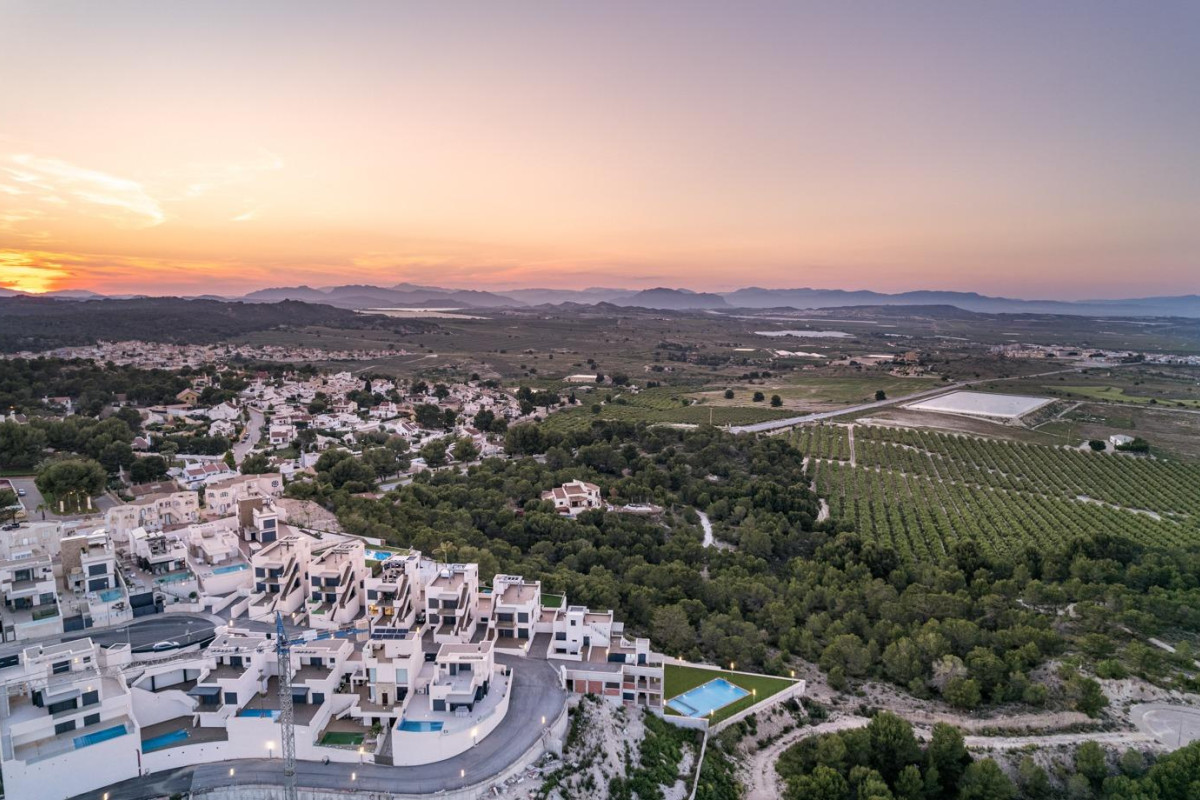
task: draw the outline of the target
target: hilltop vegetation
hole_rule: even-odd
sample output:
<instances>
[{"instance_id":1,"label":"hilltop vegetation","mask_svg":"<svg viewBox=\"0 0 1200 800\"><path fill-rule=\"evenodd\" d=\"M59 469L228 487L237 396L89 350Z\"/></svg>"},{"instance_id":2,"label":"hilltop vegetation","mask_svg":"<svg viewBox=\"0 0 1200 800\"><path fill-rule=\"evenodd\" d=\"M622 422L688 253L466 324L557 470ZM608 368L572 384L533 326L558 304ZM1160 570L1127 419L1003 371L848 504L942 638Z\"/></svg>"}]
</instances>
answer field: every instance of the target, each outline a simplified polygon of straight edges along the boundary
<instances>
[{"instance_id":1,"label":"hilltop vegetation","mask_svg":"<svg viewBox=\"0 0 1200 800\"><path fill-rule=\"evenodd\" d=\"M0 352L32 351L107 341L139 340L176 343L215 343L254 332L283 328L326 326L358 331L383 330L406 334L431 331L436 326L428 322L359 314L325 305L293 301L260 304L206 300L188 300L169 297L119 300L69 301L24 297L0 298Z\"/></svg>"},{"instance_id":2,"label":"hilltop vegetation","mask_svg":"<svg viewBox=\"0 0 1200 800\"><path fill-rule=\"evenodd\" d=\"M1013 701L1099 713L1105 701L1090 673L1137 674L1189 688L1196 682L1178 669L1189 659L1152 649L1131 633L1200 632L1200 550L1192 543L1145 545L1104 529L1102 518L1089 518L1082 527L1027 547L997 552L968 535L935 558L898 552L888 541L855 533L838 517L820 522L801 454L784 437L735 437L707 427L688 432L658 427L600 423L564 436L526 424L509 429L509 452L545 454L545 462L489 460L465 473L424 473L379 501L353 496L331 473L288 487L293 496L315 498L336 511L346 530L435 553L446 545L451 558L480 561L483 574L505 571L543 580L547 591L564 592L575 602L616 609L632 631L651 635L657 646L673 654L784 674L793 656L819 663L836 686L860 678L884 678L922 697L940 697L961 708ZM567 520L539 499L541 491L575 477L595 481L612 503L649 502L665 508L661 518L593 510ZM694 509L707 510L733 549L703 548ZM1066 664L1048 681L1034 675L1052 658Z\"/></svg>"}]
</instances>

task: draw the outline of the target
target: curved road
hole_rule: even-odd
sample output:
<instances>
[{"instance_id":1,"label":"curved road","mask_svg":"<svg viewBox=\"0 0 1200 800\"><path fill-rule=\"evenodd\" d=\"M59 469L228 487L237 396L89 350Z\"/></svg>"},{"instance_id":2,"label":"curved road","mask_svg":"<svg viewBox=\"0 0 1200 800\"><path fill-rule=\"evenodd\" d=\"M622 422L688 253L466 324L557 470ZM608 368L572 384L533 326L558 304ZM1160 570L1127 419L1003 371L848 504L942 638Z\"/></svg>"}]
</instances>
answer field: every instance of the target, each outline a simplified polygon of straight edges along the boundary
<instances>
[{"instance_id":1,"label":"curved road","mask_svg":"<svg viewBox=\"0 0 1200 800\"><path fill-rule=\"evenodd\" d=\"M539 658L524 658L498 655L496 660L515 668L509 711L497 728L474 748L453 758L431 764L409 767L349 763L297 761L297 786L302 788L344 790L351 786L351 773L356 773L354 787L363 792L433 794L487 781L505 770L535 744L543 733L542 717L548 725L559 715L566 701L566 692L560 688L556 668ZM78 796L73 800L143 800L225 786L262 784L283 786L283 761L276 758L235 760L186 767L129 780ZM229 768L235 768L234 779L229 776Z\"/></svg>"}]
</instances>

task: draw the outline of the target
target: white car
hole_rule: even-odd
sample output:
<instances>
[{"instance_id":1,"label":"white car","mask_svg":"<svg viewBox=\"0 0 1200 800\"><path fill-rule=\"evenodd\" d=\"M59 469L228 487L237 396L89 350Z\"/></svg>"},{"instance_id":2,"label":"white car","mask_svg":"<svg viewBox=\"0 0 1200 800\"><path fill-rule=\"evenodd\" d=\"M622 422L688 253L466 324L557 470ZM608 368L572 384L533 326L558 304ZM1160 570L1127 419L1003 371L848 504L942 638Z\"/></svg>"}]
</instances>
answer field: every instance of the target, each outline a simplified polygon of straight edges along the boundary
<instances>
[{"instance_id":1,"label":"white car","mask_svg":"<svg viewBox=\"0 0 1200 800\"><path fill-rule=\"evenodd\" d=\"M154 644L151 648L152 651L163 651L180 647L180 643L175 641L161 641Z\"/></svg>"}]
</instances>

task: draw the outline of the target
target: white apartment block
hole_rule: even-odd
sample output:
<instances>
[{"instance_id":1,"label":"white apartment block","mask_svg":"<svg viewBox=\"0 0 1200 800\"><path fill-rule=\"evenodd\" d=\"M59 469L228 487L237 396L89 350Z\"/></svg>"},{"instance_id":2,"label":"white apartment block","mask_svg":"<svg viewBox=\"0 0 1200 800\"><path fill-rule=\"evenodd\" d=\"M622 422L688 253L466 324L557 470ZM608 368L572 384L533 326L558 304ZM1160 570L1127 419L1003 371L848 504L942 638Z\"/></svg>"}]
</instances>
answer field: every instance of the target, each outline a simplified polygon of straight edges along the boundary
<instances>
[{"instance_id":1,"label":"white apartment block","mask_svg":"<svg viewBox=\"0 0 1200 800\"><path fill-rule=\"evenodd\" d=\"M120 543L128 542L128 533L134 529L161 530L165 527L198 522L200 513L198 493L191 491L179 491L145 495L125 504L114 506L105 513L105 526L113 540Z\"/></svg>"},{"instance_id":2,"label":"white apartment block","mask_svg":"<svg viewBox=\"0 0 1200 800\"><path fill-rule=\"evenodd\" d=\"M205 503L209 513L219 516L227 516L237 513L237 505L241 500L277 498L283 494L283 477L278 473L265 473L258 475L245 475L234 477L228 477L208 485L205 491Z\"/></svg>"},{"instance_id":3,"label":"white apartment block","mask_svg":"<svg viewBox=\"0 0 1200 800\"><path fill-rule=\"evenodd\" d=\"M542 598L540 581L526 581L519 576L497 574L493 579L490 595L484 594L480 596L478 604L480 624L487 623L486 641L494 642L497 648L528 652L536 632L536 625L540 619Z\"/></svg>"},{"instance_id":4,"label":"white apartment block","mask_svg":"<svg viewBox=\"0 0 1200 800\"><path fill-rule=\"evenodd\" d=\"M434 641L440 643L469 643L475 631L479 593L478 564L451 564L439 567L437 574L427 585L425 591L425 604L426 622L433 631Z\"/></svg>"},{"instance_id":5,"label":"white apartment block","mask_svg":"<svg viewBox=\"0 0 1200 800\"><path fill-rule=\"evenodd\" d=\"M419 553L414 552L406 555L395 555L380 563L377 570L363 579L367 614L372 630L383 628L398 628L409 629L414 626L418 612L421 608L423 581L421 571L421 558Z\"/></svg>"},{"instance_id":6,"label":"white apartment block","mask_svg":"<svg viewBox=\"0 0 1200 800\"><path fill-rule=\"evenodd\" d=\"M363 606L363 581L368 572L365 565L363 541L359 539L351 539L321 550L313 556L308 567L309 598L308 603L308 625L317 629L329 629L347 625L359 616Z\"/></svg>"},{"instance_id":7,"label":"white apartment block","mask_svg":"<svg viewBox=\"0 0 1200 800\"><path fill-rule=\"evenodd\" d=\"M159 576L188 570L187 547L182 537L173 533L169 534L158 531L148 531L143 528L137 528L129 532L130 553L141 568L152 575Z\"/></svg>"}]
</instances>

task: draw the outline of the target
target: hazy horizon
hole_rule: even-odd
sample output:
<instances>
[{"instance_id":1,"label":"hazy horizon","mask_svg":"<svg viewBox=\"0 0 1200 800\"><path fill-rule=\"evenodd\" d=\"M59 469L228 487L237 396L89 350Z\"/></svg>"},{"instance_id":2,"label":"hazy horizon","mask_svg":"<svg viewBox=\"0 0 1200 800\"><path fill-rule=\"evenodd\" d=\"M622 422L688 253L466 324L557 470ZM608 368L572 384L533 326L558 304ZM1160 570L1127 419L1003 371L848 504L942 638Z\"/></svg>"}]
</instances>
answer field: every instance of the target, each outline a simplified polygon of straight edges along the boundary
<instances>
[{"instance_id":1,"label":"hazy horizon","mask_svg":"<svg viewBox=\"0 0 1200 800\"><path fill-rule=\"evenodd\" d=\"M0 104L11 112L0 123L0 287L33 292L80 288L107 294L237 295L273 286L412 283L471 289L685 287L699 292L741 287L962 291L1024 299L1097 299L1189 294L1200 290L1200 95L1191 84L1200 27L1200 5L1179 0L1148 5L1115 2L858 4L508 4L90 3L5 4L0 13Z\"/></svg>"}]
</instances>

